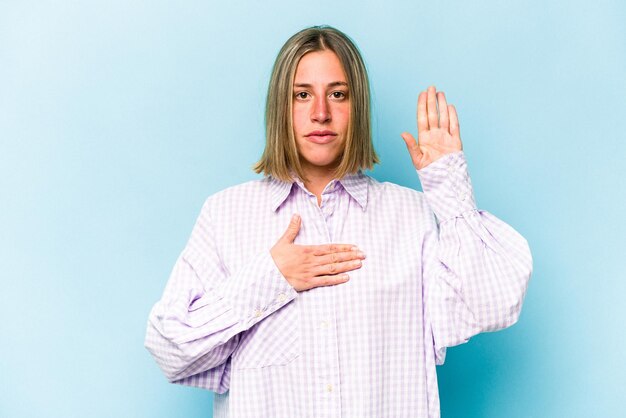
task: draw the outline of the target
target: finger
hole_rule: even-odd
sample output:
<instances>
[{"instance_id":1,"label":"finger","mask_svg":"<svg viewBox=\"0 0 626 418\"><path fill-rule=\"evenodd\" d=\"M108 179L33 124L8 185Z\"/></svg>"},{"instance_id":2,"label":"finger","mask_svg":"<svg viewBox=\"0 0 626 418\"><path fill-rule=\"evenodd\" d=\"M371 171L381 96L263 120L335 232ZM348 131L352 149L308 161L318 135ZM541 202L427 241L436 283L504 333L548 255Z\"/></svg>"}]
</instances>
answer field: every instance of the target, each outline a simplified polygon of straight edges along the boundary
<instances>
[{"instance_id":1,"label":"finger","mask_svg":"<svg viewBox=\"0 0 626 418\"><path fill-rule=\"evenodd\" d=\"M437 110L437 106L436 91L434 86L430 86L428 89L427 98L427 108L429 128L431 129L439 127L439 118Z\"/></svg>"},{"instance_id":2,"label":"finger","mask_svg":"<svg viewBox=\"0 0 626 418\"><path fill-rule=\"evenodd\" d=\"M322 286L328 286L340 284L347 282L351 278L346 274L339 274L337 275L330 275L318 276L313 279L311 288Z\"/></svg>"},{"instance_id":3,"label":"finger","mask_svg":"<svg viewBox=\"0 0 626 418\"><path fill-rule=\"evenodd\" d=\"M426 103L427 97L427 92L421 92L418 97L417 112L418 138L422 132L428 131L427 105Z\"/></svg>"},{"instance_id":4,"label":"finger","mask_svg":"<svg viewBox=\"0 0 626 418\"><path fill-rule=\"evenodd\" d=\"M323 265L319 265L311 269L312 274L316 276L325 275L334 275L357 269L362 266L362 262L360 259L342 262L332 263Z\"/></svg>"},{"instance_id":5,"label":"finger","mask_svg":"<svg viewBox=\"0 0 626 418\"><path fill-rule=\"evenodd\" d=\"M339 252L330 254L317 257L316 258L315 262L320 265L324 265L328 264L354 260L361 259L366 259L365 254L361 251L356 250L352 251Z\"/></svg>"},{"instance_id":6,"label":"finger","mask_svg":"<svg viewBox=\"0 0 626 418\"><path fill-rule=\"evenodd\" d=\"M452 136L460 139L460 127L456 110L454 106L452 105L448 105L448 110L450 122L450 126L449 131Z\"/></svg>"},{"instance_id":7,"label":"finger","mask_svg":"<svg viewBox=\"0 0 626 418\"><path fill-rule=\"evenodd\" d=\"M321 256L333 253L357 250L359 249L353 244L324 244L322 245L315 245L307 246L306 249L314 255L317 256Z\"/></svg>"},{"instance_id":8,"label":"finger","mask_svg":"<svg viewBox=\"0 0 626 418\"><path fill-rule=\"evenodd\" d=\"M444 92L437 92L437 103L439 111L439 127L448 131L449 129L449 120L448 107Z\"/></svg>"},{"instance_id":9,"label":"finger","mask_svg":"<svg viewBox=\"0 0 626 418\"><path fill-rule=\"evenodd\" d=\"M422 157L422 153L419 147L417 142L414 138L410 133L405 132L401 134L401 135L405 143L411 157L414 166L418 167L417 166Z\"/></svg>"},{"instance_id":10,"label":"finger","mask_svg":"<svg viewBox=\"0 0 626 418\"><path fill-rule=\"evenodd\" d=\"M301 220L300 216L298 214L294 214L292 217L287 229L281 238L281 240L289 243L293 243L300 230Z\"/></svg>"}]
</instances>

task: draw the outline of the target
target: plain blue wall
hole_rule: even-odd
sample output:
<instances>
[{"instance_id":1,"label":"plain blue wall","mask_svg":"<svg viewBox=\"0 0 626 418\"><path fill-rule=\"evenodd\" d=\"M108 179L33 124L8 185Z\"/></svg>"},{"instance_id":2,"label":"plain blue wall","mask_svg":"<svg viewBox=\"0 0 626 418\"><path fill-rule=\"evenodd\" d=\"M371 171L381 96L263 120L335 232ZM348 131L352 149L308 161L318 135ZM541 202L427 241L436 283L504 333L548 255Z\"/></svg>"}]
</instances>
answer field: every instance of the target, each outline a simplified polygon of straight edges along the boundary
<instances>
[{"instance_id":1,"label":"plain blue wall","mask_svg":"<svg viewBox=\"0 0 626 418\"><path fill-rule=\"evenodd\" d=\"M399 132L415 130L415 104L418 92L433 83L457 106L478 204L511 224L529 239L536 264L521 321L506 331L478 336L469 343L449 350L447 362L439 371L443 417L623 417L618 395L626 394L625 315L625 224L626 6L619 1L481 1L273 2L125 1L0 1L0 416L4 417L211 417L212 393L168 384L143 346L147 314L159 296L205 198L221 188L255 178L250 168L262 151L264 94L272 63L281 44L301 27L331 23L357 40L370 70L374 101L375 144L383 163L371 173L375 178L420 188Z\"/></svg>"}]
</instances>

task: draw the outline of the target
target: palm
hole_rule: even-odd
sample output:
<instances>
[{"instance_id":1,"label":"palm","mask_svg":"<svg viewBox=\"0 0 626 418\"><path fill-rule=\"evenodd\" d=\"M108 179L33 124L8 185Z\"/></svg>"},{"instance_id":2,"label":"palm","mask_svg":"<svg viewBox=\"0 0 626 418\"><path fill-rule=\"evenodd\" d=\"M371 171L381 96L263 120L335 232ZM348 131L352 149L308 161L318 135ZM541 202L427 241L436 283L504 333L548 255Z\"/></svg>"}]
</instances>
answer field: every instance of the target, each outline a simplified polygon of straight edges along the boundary
<instances>
[{"instance_id":1,"label":"palm","mask_svg":"<svg viewBox=\"0 0 626 418\"><path fill-rule=\"evenodd\" d=\"M446 154L458 151L462 149L462 147L459 135L453 136L447 131L441 128L434 128L418 134L419 142L418 141L419 152L417 156L417 165L419 165L418 169L422 168Z\"/></svg>"},{"instance_id":2,"label":"palm","mask_svg":"<svg viewBox=\"0 0 626 418\"><path fill-rule=\"evenodd\" d=\"M415 140L411 134L406 132L402 134L416 170L422 169L443 156L450 153L462 150L458 119L454 106L447 104L443 92L436 93L435 88L431 86L427 92L420 93L418 100L418 107L417 114L419 143Z\"/></svg>"}]
</instances>

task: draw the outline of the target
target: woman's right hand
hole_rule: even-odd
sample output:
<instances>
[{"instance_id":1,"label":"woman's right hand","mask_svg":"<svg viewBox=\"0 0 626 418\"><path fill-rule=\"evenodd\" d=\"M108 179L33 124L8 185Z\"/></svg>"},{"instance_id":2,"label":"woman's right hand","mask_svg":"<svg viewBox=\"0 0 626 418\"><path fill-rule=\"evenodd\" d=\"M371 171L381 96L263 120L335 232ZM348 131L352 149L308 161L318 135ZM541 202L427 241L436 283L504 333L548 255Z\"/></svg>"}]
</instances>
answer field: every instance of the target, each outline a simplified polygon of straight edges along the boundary
<instances>
[{"instance_id":1,"label":"woman's right hand","mask_svg":"<svg viewBox=\"0 0 626 418\"><path fill-rule=\"evenodd\" d=\"M348 244L298 245L293 243L299 232L302 220L296 213L292 218L287 229L283 235L270 250L271 255L276 265L282 274L296 291L302 291L321 286L335 285L347 282L349 278L346 272L360 268L365 255L356 246Z\"/></svg>"}]
</instances>

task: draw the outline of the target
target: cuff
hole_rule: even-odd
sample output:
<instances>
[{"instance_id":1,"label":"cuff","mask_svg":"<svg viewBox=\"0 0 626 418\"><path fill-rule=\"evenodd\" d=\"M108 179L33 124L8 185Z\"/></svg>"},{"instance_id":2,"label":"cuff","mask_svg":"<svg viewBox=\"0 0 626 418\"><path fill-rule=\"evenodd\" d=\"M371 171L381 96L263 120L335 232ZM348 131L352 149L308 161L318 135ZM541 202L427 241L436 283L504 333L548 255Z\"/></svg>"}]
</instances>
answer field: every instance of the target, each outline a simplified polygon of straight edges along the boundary
<instances>
[{"instance_id":1,"label":"cuff","mask_svg":"<svg viewBox=\"0 0 626 418\"><path fill-rule=\"evenodd\" d=\"M296 291L279 271L268 250L258 255L235 274L228 278L222 289L223 294L233 308L244 329L249 328L294 299L297 295Z\"/></svg>"},{"instance_id":2,"label":"cuff","mask_svg":"<svg viewBox=\"0 0 626 418\"><path fill-rule=\"evenodd\" d=\"M426 198L440 223L452 218L459 217L465 212L477 210L471 182L468 172L467 165L463 151L459 151L445 155L417 172Z\"/></svg>"}]
</instances>

